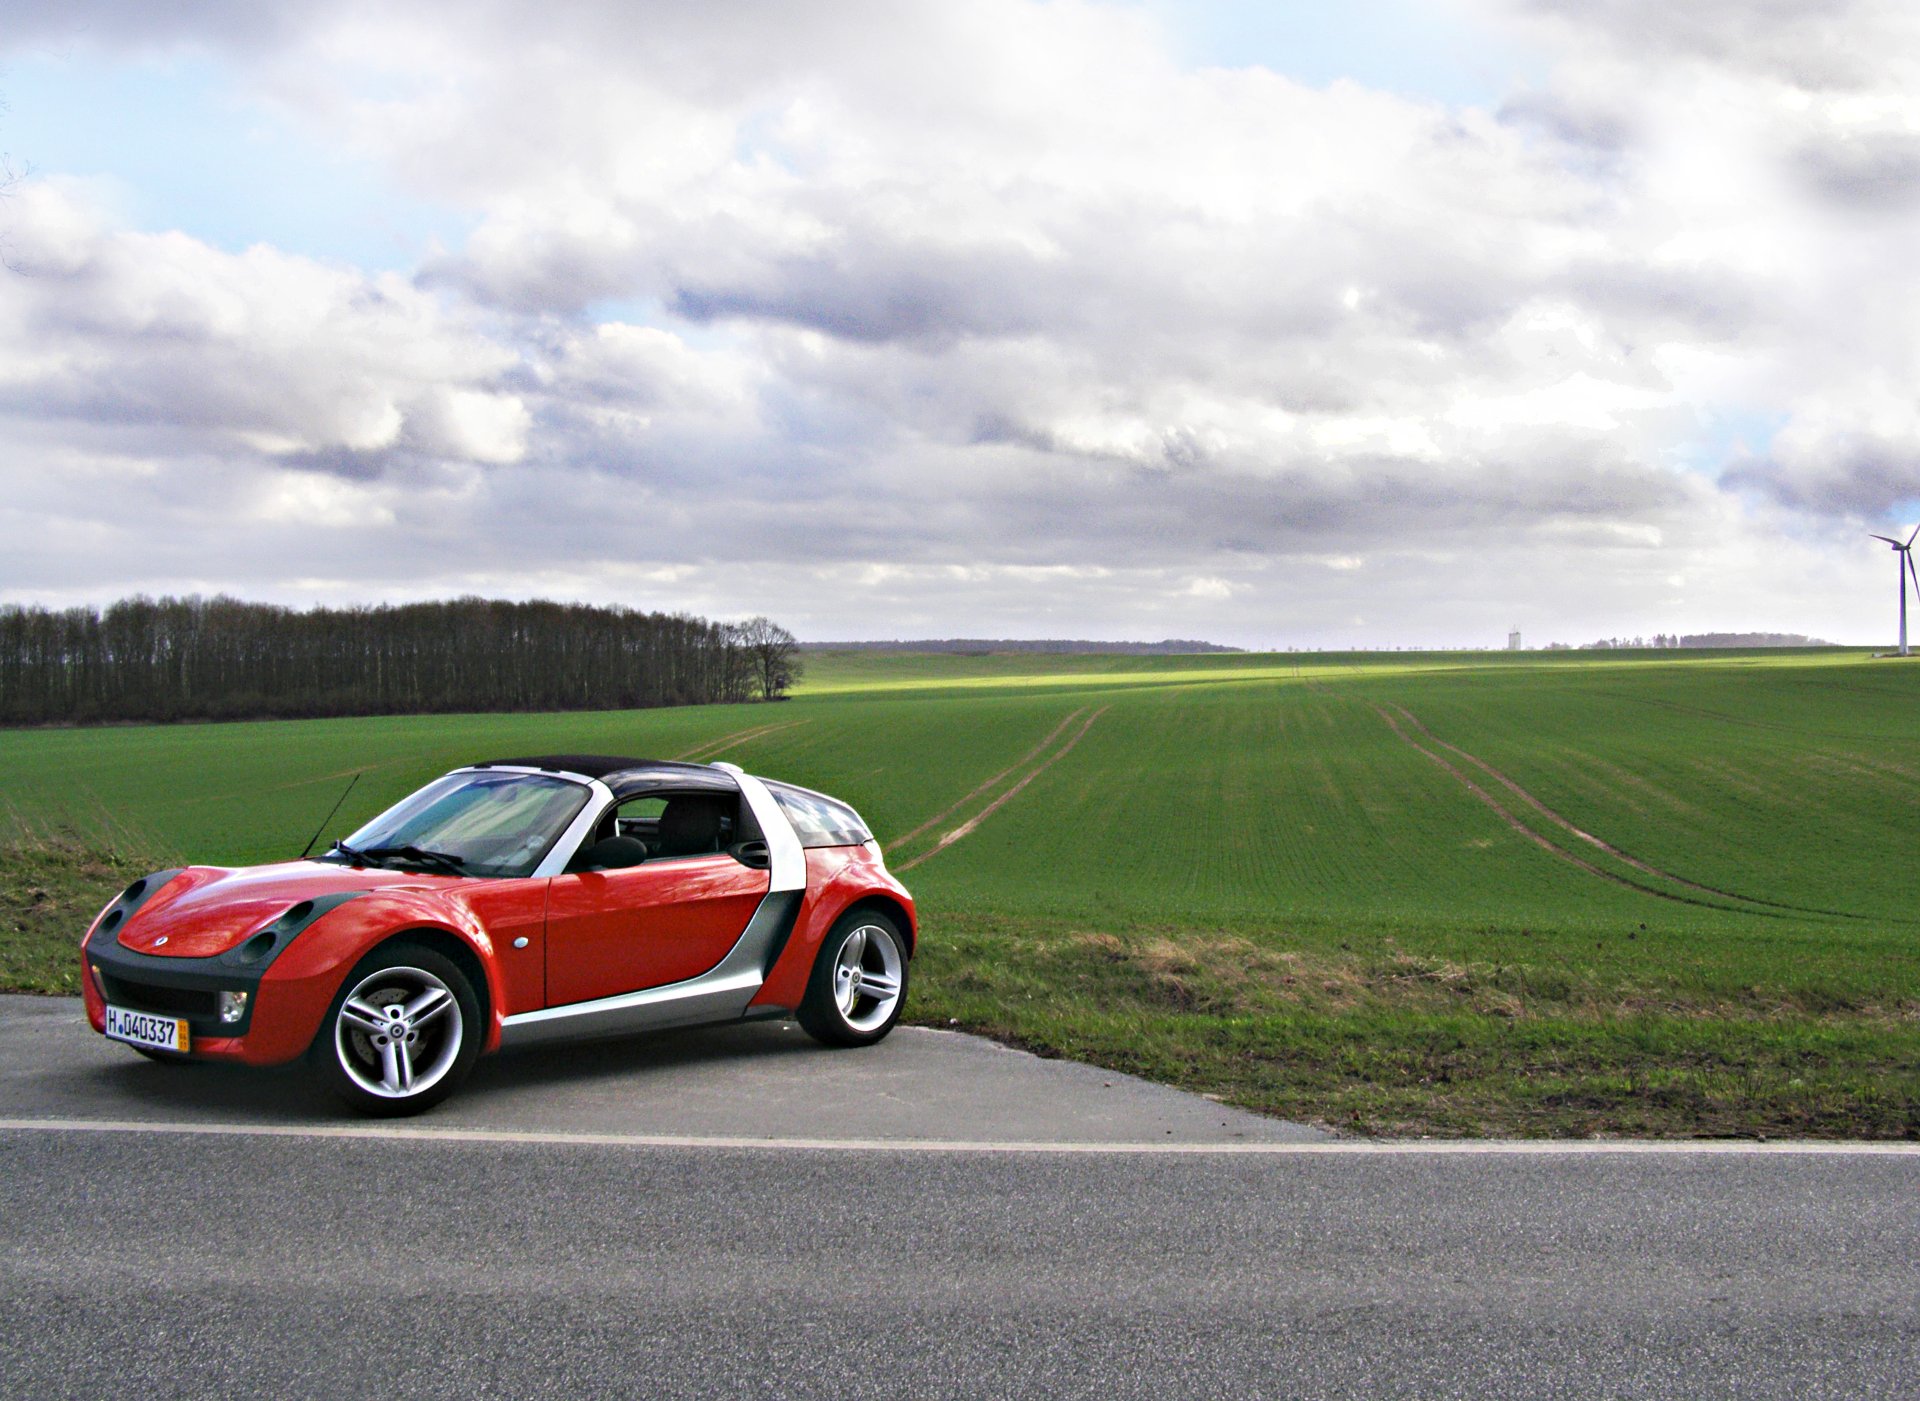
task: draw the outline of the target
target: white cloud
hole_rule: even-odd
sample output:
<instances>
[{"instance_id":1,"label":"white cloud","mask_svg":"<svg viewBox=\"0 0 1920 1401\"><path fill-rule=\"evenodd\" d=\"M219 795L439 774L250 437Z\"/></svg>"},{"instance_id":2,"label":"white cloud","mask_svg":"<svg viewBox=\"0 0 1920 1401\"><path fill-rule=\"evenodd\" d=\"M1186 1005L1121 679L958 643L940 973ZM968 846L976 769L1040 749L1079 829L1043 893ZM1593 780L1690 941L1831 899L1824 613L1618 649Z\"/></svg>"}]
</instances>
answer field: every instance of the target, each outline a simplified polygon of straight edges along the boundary
<instances>
[{"instance_id":1,"label":"white cloud","mask_svg":"<svg viewBox=\"0 0 1920 1401\"><path fill-rule=\"evenodd\" d=\"M258 479L245 513L254 521L275 525L292 525L332 529L375 528L390 527L396 522L393 493L381 492L378 497L364 488L333 478L303 472L283 472Z\"/></svg>"},{"instance_id":2,"label":"white cloud","mask_svg":"<svg viewBox=\"0 0 1920 1401\"><path fill-rule=\"evenodd\" d=\"M437 388L422 395L411 422L421 449L430 455L480 463L498 464L516 462L525 452L530 416L519 396L468 389Z\"/></svg>"},{"instance_id":3,"label":"white cloud","mask_svg":"<svg viewBox=\"0 0 1920 1401\"><path fill-rule=\"evenodd\" d=\"M178 493L209 475L252 483L266 521L363 519L364 552L295 558L311 587L389 593L475 585L646 589L648 603L782 613L805 633L1160 630L1254 642L1310 641L1364 615L1385 641L1496 638L1522 609L1528 636L1732 627L1735 621L1857 637L1858 530L1920 496L1920 290L1906 273L1920 216L1920 39L1909 5L1868 1L1470 0L1482 23L1541 47L1550 77L1497 112L1444 107L1342 82L1316 89L1261 69L1184 69L1139 13L1075 0L632 7L578 0L517 4L259 6L241 26L223 6L129 7L99 1L62 12L103 45L217 48L279 107L476 219L474 235L408 280L116 226L59 179L28 185L5 215L17 277L0 278L0 412L25 440L141 463ZM126 550L42 565L46 590L164 578L181 558L243 593L273 585L249 550L173 552L127 539ZM59 23L54 8L32 8L22 33ZM518 573L473 565L508 550ZM84 520L77 498L44 509Z\"/></svg>"},{"instance_id":4,"label":"white cloud","mask_svg":"<svg viewBox=\"0 0 1920 1401\"><path fill-rule=\"evenodd\" d=\"M1236 591L1235 585L1227 580L1215 577L1203 577L1191 578L1181 592L1186 596L1199 599L1214 600L1225 600L1231 598Z\"/></svg>"},{"instance_id":5,"label":"white cloud","mask_svg":"<svg viewBox=\"0 0 1920 1401\"><path fill-rule=\"evenodd\" d=\"M517 399L497 387L520 357L476 328L476 319L391 276L373 279L259 246L239 255L220 252L179 233L132 233L103 226L61 181L28 181L16 194L9 222L9 274L0 278L0 409L17 419L71 421L77 433L109 431L192 444L192 449L372 462L404 441L429 456L482 461L513 460L525 417Z\"/></svg>"}]
</instances>

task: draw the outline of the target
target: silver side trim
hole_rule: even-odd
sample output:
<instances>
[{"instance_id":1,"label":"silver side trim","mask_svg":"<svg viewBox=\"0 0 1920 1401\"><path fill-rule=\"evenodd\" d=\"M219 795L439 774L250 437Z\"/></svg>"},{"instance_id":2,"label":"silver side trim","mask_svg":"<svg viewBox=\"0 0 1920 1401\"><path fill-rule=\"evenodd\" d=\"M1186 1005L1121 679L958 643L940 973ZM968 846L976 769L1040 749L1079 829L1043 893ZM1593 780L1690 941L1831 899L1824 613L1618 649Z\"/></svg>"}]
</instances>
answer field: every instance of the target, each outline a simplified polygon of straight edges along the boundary
<instances>
[{"instance_id":1,"label":"silver side trim","mask_svg":"<svg viewBox=\"0 0 1920 1401\"><path fill-rule=\"evenodd\" d=\"M729 953L709 972L675 984L510 1016L502 1022L501 1046L519 1046L575 1037L635 1032L736 1019L742 1015L764 981L766 953L797 917L803 891L770 891Z\"/></svg>"},{"instance_id":2,"label":"silver side trim","mask_svg":"<svg viewBox=\"0 0 1920 1401\"><path fill-rule=\"evenodd\" d=\"M739 1018L762 982L761 970L756 966L720 978L716 971L686 982L598 1000L507 1017L503 1020L500 1045L504 1048L598 1035L620 1034Z\"/></svg>"}]
</instances>

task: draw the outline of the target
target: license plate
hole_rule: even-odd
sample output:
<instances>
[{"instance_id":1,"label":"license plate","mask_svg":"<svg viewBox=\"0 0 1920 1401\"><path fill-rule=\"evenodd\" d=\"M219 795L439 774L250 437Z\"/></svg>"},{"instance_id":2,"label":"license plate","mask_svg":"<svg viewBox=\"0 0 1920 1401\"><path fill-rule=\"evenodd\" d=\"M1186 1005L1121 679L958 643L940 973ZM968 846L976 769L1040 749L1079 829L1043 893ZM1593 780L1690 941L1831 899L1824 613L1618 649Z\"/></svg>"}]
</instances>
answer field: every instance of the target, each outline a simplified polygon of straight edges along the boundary
<instances>
[{"instance_id":1,"label":"license plate","mask_svg":"<svg viewBox=\"0 0 1920 1401\"><path fill-rule=\"evenodd\" d=\"M189 1026L185 1020L166 1017L109 1006L105 1010L105 1035L132 1044L185 1053L190 1049Z\"/></svg>"}]
</instances>

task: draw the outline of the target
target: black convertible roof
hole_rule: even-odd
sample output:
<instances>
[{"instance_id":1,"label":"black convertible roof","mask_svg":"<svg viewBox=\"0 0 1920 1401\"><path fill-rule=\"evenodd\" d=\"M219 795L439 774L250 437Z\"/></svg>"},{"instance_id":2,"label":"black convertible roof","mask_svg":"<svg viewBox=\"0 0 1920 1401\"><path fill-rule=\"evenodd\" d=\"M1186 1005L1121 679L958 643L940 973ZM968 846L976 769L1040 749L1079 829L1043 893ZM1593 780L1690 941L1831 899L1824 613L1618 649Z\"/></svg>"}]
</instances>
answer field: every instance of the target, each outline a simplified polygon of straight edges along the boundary
<instances>
[{"instance_id":1,"label":"black convertible roof","mask_svg":"<svg viewBox=\"0 0 1920 1401\"><path fill-rule=\"evenodd\" d=\"M673 788L733 793L739 791L734 775L708 765L617 756L577 754L558 754L489 760L468 767L479 769L494 767L527 768L576 774L601 780L618 799L660 788Z\"/></svg>"}]
</instances>

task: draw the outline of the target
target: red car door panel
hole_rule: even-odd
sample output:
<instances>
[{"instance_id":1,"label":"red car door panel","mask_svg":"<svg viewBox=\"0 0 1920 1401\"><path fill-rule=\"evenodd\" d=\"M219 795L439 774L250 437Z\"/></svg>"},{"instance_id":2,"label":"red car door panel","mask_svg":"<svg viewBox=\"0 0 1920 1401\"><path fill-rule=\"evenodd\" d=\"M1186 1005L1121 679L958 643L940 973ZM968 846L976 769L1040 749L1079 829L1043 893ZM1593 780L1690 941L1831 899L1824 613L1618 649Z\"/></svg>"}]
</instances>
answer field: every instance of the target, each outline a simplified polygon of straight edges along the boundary
<instances>
[{"instance_id":1,"label":"red car door panel","mask_svg":"<svg viewBox=\"0 0 1920 1401\"><path fill-rule=\"evenodd\" d=\"M655 861L627 869L554 876L547 902L546 1005L559 1006L682 981L713 968L734 944L770 886L770 875L723 854Z\"/></svg>"}]
</instances>

